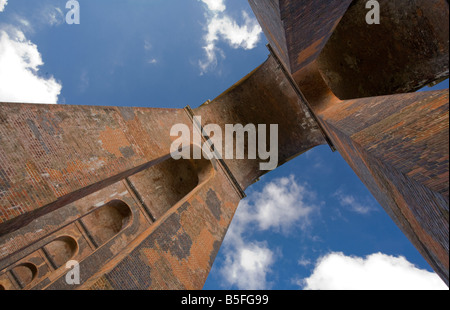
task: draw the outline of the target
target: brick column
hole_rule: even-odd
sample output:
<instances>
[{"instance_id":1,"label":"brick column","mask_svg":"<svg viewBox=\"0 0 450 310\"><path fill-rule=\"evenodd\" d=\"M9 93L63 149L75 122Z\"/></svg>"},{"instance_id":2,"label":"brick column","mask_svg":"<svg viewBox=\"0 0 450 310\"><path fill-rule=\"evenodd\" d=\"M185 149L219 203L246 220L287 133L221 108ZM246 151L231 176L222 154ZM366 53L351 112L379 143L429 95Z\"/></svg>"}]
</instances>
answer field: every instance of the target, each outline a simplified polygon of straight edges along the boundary
<instances>
[{"instance_id":1,"label":"brick column","mask_svg":"<svg viewBox=\"0 0 450 310\"><path fill-rule=\"evenodd\" d=\"M404 94L344 101L330 104L316 113L335 146L383 207L439 275L448 285L449 269L449 147L448 143L449 133L449 94L447 90L442 91Z\"/></svg>"}]
</instances>

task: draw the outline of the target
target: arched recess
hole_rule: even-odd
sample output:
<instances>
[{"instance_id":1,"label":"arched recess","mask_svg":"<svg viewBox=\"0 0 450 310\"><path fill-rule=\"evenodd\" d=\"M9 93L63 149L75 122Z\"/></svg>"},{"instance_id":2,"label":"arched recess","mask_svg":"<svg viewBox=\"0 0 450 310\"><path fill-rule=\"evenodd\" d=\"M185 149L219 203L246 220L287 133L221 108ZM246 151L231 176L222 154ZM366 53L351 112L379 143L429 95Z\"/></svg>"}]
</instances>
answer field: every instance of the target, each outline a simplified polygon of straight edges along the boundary
<instances>
[{"instance_id":1,"label":"arched recess","mask_svg":"<svg viewBox=\"0 0 450 310\"><path fill-rule=\"evenodd\" d=\"M86 228L96 245L100 246L105 243L120 232L122 230L131 222L132 212L128 205L124 202L120 200L113 200L89 214L83 217L81 220L83 224Z\"/></svg>"},{"instance_id":2,"label":"arched recess","mask_svg":"<svg viewBox=\"0 0 450 310\"><path fill-rule=\"evenodd\" d=\"M127 204L120 200L113 200L85 216L81 220L86 228L92 240L99 247L115 236L127 226L131 222L132 214L131 210ZM41 249L54 269L64 268L66 263L76 256L79 250L78 242L72 237L65 234L54 239L30 255L35 255ZM50 275L51 271L48 271L44 274L38 274L38 270L37 266L29 262L21 262L9 270L21 288L27 288L36 279L42 280L42 278Z\"/></svg>"},{"instance_id":3,"label":"arched recess","mask_svg":"<svg viewBox=\"0 0 450 310\"><path fill-rule=\"evenodd\" d=\"M34 264L26 262L27 263L22 263L18 265L11 270L11 272L22 288L26 287L28 285L37 277L38 271L37 267Z\"/></svg>"},{"instance_id":4,"label":"arched recess","mask_svg":"<svg viewBox=\"0 0 450 310\"><path fill-rule=\"evenodd\" d=\"M74 257L78 249L78 245L76 241L71 237L67 236L59 237L42 248L48 258L51 262L54 268L59 268L67 262L73 257Z\"/></svg>"},{"instance_id":5,"label":"arched recess","mask_svg":"<svg viewBox=\"0 0 450 310\"><path fill-rule=\"evenodd\" d=\"M173 206L196 189L200 185L210 179L214 174L214 169L210 160L205 159L202 155L202 159L183 159L176 160L172 158L132 176L127 179L128 183L135 193L143 203L148 212L156 219L160 218ZM193 145L191 148L191 158L196 151L200 151L199 147Z\"/></svg>"}]
</instances>

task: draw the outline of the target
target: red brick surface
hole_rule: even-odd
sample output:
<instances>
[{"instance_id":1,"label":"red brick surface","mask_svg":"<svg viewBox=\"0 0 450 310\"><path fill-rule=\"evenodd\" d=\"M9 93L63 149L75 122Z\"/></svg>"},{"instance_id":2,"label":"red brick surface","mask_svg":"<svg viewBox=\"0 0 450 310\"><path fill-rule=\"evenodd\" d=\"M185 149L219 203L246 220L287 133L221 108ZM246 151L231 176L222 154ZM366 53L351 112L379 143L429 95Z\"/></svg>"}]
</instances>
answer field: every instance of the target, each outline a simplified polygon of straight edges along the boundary
<instances>
[{"instance_id":1,"label":"red brick surface","mask_svg":"<svg viewBox=\"0 0 450 310\"><path fill-rule=\"evenodd\" d=\"M409 94L345 101L338 105L333 105L318 114L338 150L392 218L441 277L448 283L449 257L449 236L448 213L449 195L448 191L449 151L448 145L449 127L448 107L450 94L446 91Z\"/></svg>"},{"instance_id":2,"label":"red brick surface","mask_svg":"<svg viewBox=\"0 0 450 310\"><path fill-rule=\"evenodd\" d=\"M11 289L201 289L209 272L244 190L266 171L259 170L260 160L172 160L169 155L171 142L170 129L175 124L185 124L193 131L191 110L0 103L0 288ZM347 28L363 1L358 0L347 10L351 1L318 1L263 0L250 2L280 62L271 56L267 61L213 101L194 110L194 114L202 117L202 125L217 124L223 129L226 124L279 124L279 165L326 141L320 125L342 155L392 218L447 284L449 270L448 227L448 135L448 91L406 94L341 101L338 93L359 79L335 66L340 60L353 59L348 66L371 51L361 47L345 46L350 41L335 39L354 35L362 29ZM421 67L421 58L415 60L418 66L405 65L393 88L384 88L390 81L390 66L382 66L373 57L366 66L380 74L368 88L350 87L355 99L369 95L412 91L448 73L448 64L442 65L442 55L448 57L448 46L441 46L431 57L435 62ZM448 16L448 1L433 0L434 5L422 9L423 0L413 0L418 9L410 12L419 25L432 25L436 20L429 16ZM408 36L418 55L430 55L426 49L448 38L448 24L435 36L420 37ZM70 258L80 262L81 285L71 286L66 283L64 262ZM398 40L393 40L397 53L381 56L393 62L406 57ZM411 11L411 1L389 1L390 14L402 6ZM394 32L401 35L411 33L411 23L383 35L390 38ZM370 80L364 70L356 73L358 78ZM376 30L368 39L378 38ZM379 38L374 44L383 45ZM288 73L278 64L284 64Z\"/></svg>"}]
</instances>

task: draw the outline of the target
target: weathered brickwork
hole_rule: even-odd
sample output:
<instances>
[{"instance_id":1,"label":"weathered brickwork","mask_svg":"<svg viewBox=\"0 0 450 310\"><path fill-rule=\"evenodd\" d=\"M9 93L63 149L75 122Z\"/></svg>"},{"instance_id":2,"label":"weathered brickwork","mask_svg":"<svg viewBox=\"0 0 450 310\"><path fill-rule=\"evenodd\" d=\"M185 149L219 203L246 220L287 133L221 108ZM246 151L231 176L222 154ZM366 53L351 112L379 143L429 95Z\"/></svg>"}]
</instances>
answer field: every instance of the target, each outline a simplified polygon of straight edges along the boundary
<instances>
[{"instance_id":1,"label":"weathered brickwork","mask_svg":"<svg viewBox=\"0 0 450 310\"><path fill-rule=\"evenodd\" d=\"M43 266L49 270L48 272L39 271L37 276L28 284L27 288L41 289L46 287L56 278L66 273L65 263L69 260L81 261L98 257L96 265L91 261L89 268L98 268L146 228L153 223L146 219L139 205L130 194L122 181L95 193L46 215L29 225L4 236L0 240L3 252L0 261L1 274L8 274L23 262L33 263L28 257L38 254L45 258L46 262ZM95 214L118 201L130 210L129 218L133 219L125 224L120 218L117 232L110 231L111 221L105 220L105 214ZM101 255L97 253L103 248L107 248L110 253ZM70 241L68 245L55 244L52 248L48 247L55 241L66 243ZM67 254L68 246L73 252ZM116 236L109 242L110 236ZM89 217L95 221L88 221Z\"/></svg>"},{"instance_id":2,"label":"weathered brickwork","mask_svg":"<svg viewBox=\"0 0 450 310\"><path fill-rule=\"evenodd\" d=\"M217 123L224 127L226 123L259 124L279 124L282 147L279 153L280 164L297 155L325 142L322 134L301 99L296 94L275 61L270 57L267 62L214 101L191 112L180 110L2 104L1 109L2 121L1 130L10 131L8 138L2 138L2 189L1 209L3 213L0 260L0 286L21 289L199 289L203 286L245 188L264 172L259 169L259 160L173 160L169 154L171 143L176 137L170 137L170 128L177 123L186 124L194 132L191 113L203 117L203 125ZM65 276L67 270L65 264L69 259L79 261L82 284L68 286ZM42 200L22 197L16 201L11 199L18 190L41 196ZM23 215L9 212L13 203L22 203L29 206ZM20 284L14 271L24 262L29 268L20 266L19 271L29 276ZM26 137L21 131L29 124L39 124L30 128ZM30 259L37 255L46 258L43 262ZM52 128L45 122L43 118L52 120ZM39 153L27 148L33 144ZM192 146L191 153L198 146ZM222 113L225 108L229 114Z\"/></svg>"},{"instance_id":3,"label":"weathered brickwork","mask_svg":"<svg viewBox=\"0 0 450 310\"><path fill-rule=\"evenodd\" d=\"M405 94L448 75L448 25L442 26L442 20L448 20L448 0L431 0L433 5L423 0L383 0L383 14L393 19L384 26L369 29L361 22L364 0L331 1L249 0L271 45L272 55L260 66L214 100L195 109L165 109L0 103L0 289L84 289L101 290L124 289L198 289L202 288L245 189L267 171L260 171L260 159L229 159L173 160L170 155L170 145L178 137L170 137L170 130L174 124L186 124L192 133L201 133L200 125L217 124L225 132L225 124L277 124L279 128L278 164L282 164L314 147L331 141L395 222L447 284L449 273L449 202L448 91ZM68 260L79 261L81 284L69 285L66 280ZM193 125L194 116L201 116L203 123ZM190 152L203 146L194 141ZM382 47L383 36L391 43ZM425 36L415 35L420 27ZM367 42L375 44L374 51ZM365 42L359 46L353 42Z\"/></svg>"},{"instance_id":4,"label":"weathered brickwork","mask_svg":"<svg viewBox=\"0 0 450 310\"><path fill-rule=\"evenodd\" d=\"M0 219L2 223L14 219L19 216L44 207L51 209L53 205L59 206L76 200L109 184L102 184L105 180L130 170L168 153L168 148L162 152L163 146L170 145L170 137L167 131L171 124L186 123L188 119L183 111L163 109L136 109L72 106L11 104L2 104L0 111L1 126L0 131L1 140L0 157L1 176L0 181ZM97 185L87 193L88 186ZM18 222L17 228L24 225Z\"/></svg>"},{"instance_id":5,"label":"weathered brickwork","mask_svg":"<svg viewBox=\"0 0 450 310\"><path fill-rule=\"evenodd\" d=\"M173 207L146 232L133 242L119 255L110 263L105 265L83 288L89 287L98 283L97 276L102 277L115 289L198 289L202 287L217 254L221 243L240 199L238 195L228 195L234 192L231 183L227 181L223 172L219 169L214 171L213 175L199 184L195 190L181 200Z\"/></svg>"},{"instance_id":6,"label":"weathered brickwork","mask_svg":"<svg viewBox=\"0 0 450 310\"><path fill-rule=\"evenodd\" d=\"M194 110L195 114L202 117L202 125L215 124L219 125L225 134L225 124L267 124L267 136L269 133L269 124L278 124L278 161L280 166L294 157L311 149L316 146L326 144L324 137L302 99L298 97L282 70L271 55L263 64L247 76L207 105L203 105ZM231 171L242 188L246 188L267 171L261 170L259 166L262 160L258 158L254 160L246 159L227 160L227 164ZM248 145L244 144L244 153L248 154ZM221 154L225 154L224 149Z\"/></svg>"},{"instance_id":7,"label":"weathered brickwork","mask_svg":"<svg viewBox=\"0 0 450 310\"><path fill-rule=\"evenodd\" d=\"M317 58L352 1L353 0L337 0L319 1L309 0L305 1L287 0L280 0L281 14L281 18L285 27L288 50L290 57L290 62L291 72L295 72L303 68L312 62ZM302 28L302 31L297 31Z\"/></svg>"},{"instance_id":8,"label":"weathered brickwork","mask_svg":"<svg viewBox=\"0 0 450 310\"><path fill-rule=\"evenodd\" d=\"M332 142L381 204L444 281L448 284L448 175L448 92L416 95L405 95L369 98L373 96L399 94L415 91L428 84L448 76L449 4L444 0L423 1L380 0L382 23L378 25L367 25L365 18L368 11L363 0L347 1L249 1L277 57L286 67ZM276 17L278 13L282 22L269 20ZM365 98L364 99L343 101L343 99ZM284 45L279 42L286 42L286 51Z\"/></svg>"},{"instance_id":9,"label":"weathered brickwork","mask_svg":"<svg viewBox=\"0 0 450 310\"><path fill-rule=\"evenodd\" d=\"M443 143L448 137L448 90L440 92L421 93L355 100L332 106L319 114L319 115L337 148L342 155L412 242L442 277L448 281L448 243L449 237L448 210L448 161L449 153L448 146Z\"/></svg>"},{"instance_id":10,"label":"weathered brickwork","mask_svg":"<svg viewBox=\"0 0 450 310\"><path fill-rule=\"evenodd\" d=\"M366 21L366 1L355 1L344 15L324 48L317 61L322 74L326 82L336 95L342 100L409 92L417 90L437 79L448 76L449 66L448 56L449 50L449 21L448 0L414 0L410 1L388 0L378 0L380 7L380 25L369 25Z\"/></svg>"},{"instance_id":11,"label":"weathered brickwork","mask_svg":"<svg viewBox=\"0 0 450 310\"><path fill-rule=\"evenodd\" d=\"M285 30L281 16L280 8L279 4L279 0L260 1L256 0L248 0L249 3L253 11L256 16L262 27L266 37L273 48L274 48L286 67L290 67L290 63L289 58L288 49L286 41Z\"/></svg>"}]
</instances>

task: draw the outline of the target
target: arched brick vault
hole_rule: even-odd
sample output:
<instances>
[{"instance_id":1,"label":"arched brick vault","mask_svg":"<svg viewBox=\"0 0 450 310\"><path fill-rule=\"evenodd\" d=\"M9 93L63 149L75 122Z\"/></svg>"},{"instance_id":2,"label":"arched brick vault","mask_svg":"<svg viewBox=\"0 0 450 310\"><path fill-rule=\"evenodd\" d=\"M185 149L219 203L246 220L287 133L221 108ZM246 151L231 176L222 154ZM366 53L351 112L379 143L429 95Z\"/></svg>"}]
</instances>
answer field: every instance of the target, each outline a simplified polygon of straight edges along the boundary
<instances>
[{"instance_id":1,"label":"arched brick vault","mask_svg":"<svg viewBox=\"0 0 450 310\"><path fill-rule=\"evenodd\" d=\"M172 160L168 153L173 140L168 133L174 124L186 124L193 133L193 115L201 116L203 124L279 124L279 165L318 145L328 143L339 151L385 209L441 277L448 282L448 91L413 93L416 89L448 75L448 2L443 0L380 0L385 23L369 27L364 21L365 1L269 0L249 0L251 5L270 43L271 54L266 62L210 103L191 110L141 108L37 105L0 103L0 287L6 289L88 289L200 289L205 281L244 190L265 172L259 169L259 160ZM67 271L62 264L69 259L79 260L82 283L78 286L67 286L64 275Z\"/></svg>"}]
</instances>

